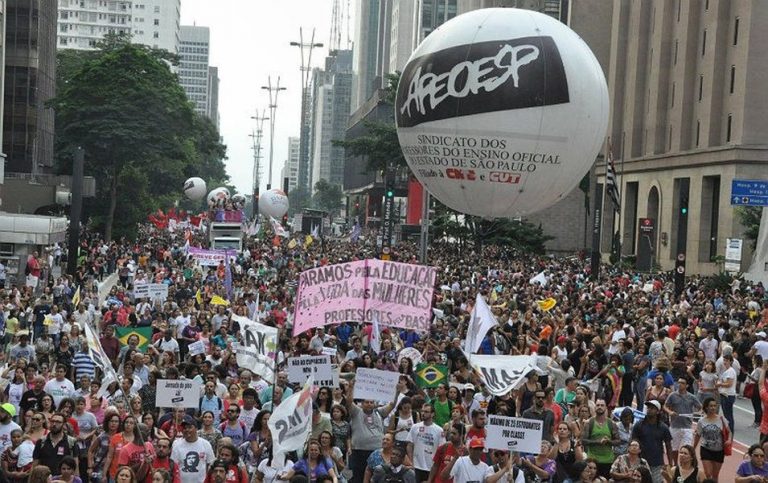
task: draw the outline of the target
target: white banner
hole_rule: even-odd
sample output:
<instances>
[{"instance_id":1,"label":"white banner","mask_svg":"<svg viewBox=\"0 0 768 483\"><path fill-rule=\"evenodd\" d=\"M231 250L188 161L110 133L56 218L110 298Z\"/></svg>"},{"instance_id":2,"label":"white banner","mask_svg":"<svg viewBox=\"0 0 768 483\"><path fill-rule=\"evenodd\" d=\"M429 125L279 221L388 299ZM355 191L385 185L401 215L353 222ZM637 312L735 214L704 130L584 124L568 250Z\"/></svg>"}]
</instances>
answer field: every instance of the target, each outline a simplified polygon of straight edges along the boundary
<instances>
[{"instance_id":1,"label":"white banner","mask_svg":"<svg viewBox=\"0 0 768 483\"><path fill-rule=\"evenodd\" d=\"M162 379L157 381L156 396L156 407L161 408L198 408L201 391L201 384L193 380L185 379L181 380L175 379Z\"/></svg>"},{"instance_id":2,"label":"white banner","mask_svg":"<svg viewBox=\"0 0 768 483\"><path fill-rule=\"evenodd\" d=\"M168 296L168 285L161 283L139 283L134 285L133 295L134 299L145 298L153 300L158 299L166 300Z\"/></svg>"},{"instance_id":3,"label":"white banner","mask_svg":"<svg viewBox=\"0 0 768 483\"><path fill-rule=\"evenodd\" d=\"M494 415L487 415L486 434L486 447L490 449L506 450L532 454L539 454L541 450L541 443L543 435L543 422L539 420L516 418Z\"/></svg>"},{"instance_id":4,"label":"white banner","mask_svg":"<svg viewBox=\"0 0 768 483\"><path fill-rule=\"evenodd\" d=\"M487 386L490 393L497 396L501 396L518 387L524 383L527 375L531 370L535 370L541 374L541 370L535 365L535 358L531 356L482 355L466 355L471 366L479 373L483 381Z\"/></svg>"},{"instance_id":5,"label":"white banner","mask_svg":"<svg viewBox=\"0 0 768 483\"><path fill-rule=\"evenodd\" d=\"M239 322L242 341L237 347L236 356L238 366L247 368L251 371L260 374L264 380L272 381L274 377L275 360L278 338L278 329L255 322L245 317L232 315L232 319Z\"/></svg>"},{"instance_id":6,"label":"white banner","mask_svg":"<svg viewBox=\"0 0 768 483\"><path fill-rule=\"evenodd\" d=\"M741 271L742 250L743 240L735 238L726 238L724 269L726 272L737 273Z\"/></svg>"},{"instance_id":7,"label":"white banner","mask_svg":"<svg viewBox=\"0 0 768 483\"><path fill-rule=\"evenodd\" d=\"M386 403L393 401L400 374L396 372L365 368L358 368L356 372L354 391L353 395L354 399L371 400Z\"/></svg>"},{"instance_id":8,"label":"white banner","mask_svg":"<svg viewBox=\"0 0 768 483\"><path fill-rule=\"evenodd\" d=\"M272 435L272 441L273 461L282 461L280 455L303 448L305 442L311 434L312 426L312 406L313 402L312 391L314 381L311 375L302 389L280 403L269 418L268 425Z\"/></svg>"},{"instance_id":9,"label":"white banner","mask_svg":"<svg viewBox=\"0 0 768 483\"><path fill-rule=\"evenodd\" d=\"M288 382L301 384L305 382L310 375L314 375L314 385L319 387L326 386L333 387L333 372L329 355L321 355L317 356L288 357L287 362Z\"/></svg>"},{"instance_id":10,"label":"white banner","mask_svg":"<svg viewBox=\"0 0 768 483\"><path fill-rule=\"evenodd\" d=\"M498 324L490 308L480 293L477 293L476 302L472 312L466 338L464 349L466 353L475 353L480 347L487 332Z\"/></svg>"}]
</instances>

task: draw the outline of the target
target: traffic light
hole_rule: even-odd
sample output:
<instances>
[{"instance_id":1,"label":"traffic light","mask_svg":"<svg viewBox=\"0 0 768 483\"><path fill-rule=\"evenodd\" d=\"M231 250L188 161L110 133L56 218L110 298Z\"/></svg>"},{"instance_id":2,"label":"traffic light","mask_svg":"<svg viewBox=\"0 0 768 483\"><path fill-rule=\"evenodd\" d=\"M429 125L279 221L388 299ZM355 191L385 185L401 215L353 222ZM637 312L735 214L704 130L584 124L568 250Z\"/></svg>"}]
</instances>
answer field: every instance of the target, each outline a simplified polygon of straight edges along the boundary
<instances>
[{"instance_id":1,"label":"traffic light","mask_svg":"<svg viewBox=\"0 0 768 483\"><path fill-rule=\"evenodd\" d=\"M388 180L386 184L385 196L388 198L393 198L395 193L394 186L394 180Z\"/></svg>"},{"instance_id":2,"label":"traffic light","mask_svg":"<svg viewBox=\"0 0 768 483\"><path fill-rule=\"evenodd\" d=\"M682 199L681 197L681 202L680 211L681 215L687 215L688 213L688 199L687 197L683 197Z\"/></svg>"}]
</instances>

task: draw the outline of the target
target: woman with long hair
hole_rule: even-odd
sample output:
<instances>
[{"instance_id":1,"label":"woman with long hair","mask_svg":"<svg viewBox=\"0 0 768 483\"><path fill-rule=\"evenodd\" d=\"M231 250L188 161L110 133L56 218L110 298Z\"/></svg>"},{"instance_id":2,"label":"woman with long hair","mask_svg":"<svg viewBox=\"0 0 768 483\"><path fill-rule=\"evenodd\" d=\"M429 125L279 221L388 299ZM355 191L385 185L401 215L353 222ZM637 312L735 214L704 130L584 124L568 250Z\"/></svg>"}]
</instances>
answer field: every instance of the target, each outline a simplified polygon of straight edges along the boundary
<instances>
[{"instance_id":1,"label":"woman with long hair","mask_svg":"<svg viewBox=\"0 0 768 483\"><path fill-rule=\"evenodd\" d=\"M67 368L71 367L75 352L74 348L69 345L69 334L62 334L59 341L54 350L54 358L53 362L55 362L57 366L63 366Z\"/></svg>"},{"instance_id":2,"label":"woman with long hair","mask_svg":"<svg viewBox=\"0 0 768 483\"><path fill-rule=\"evenodd\" d=\"M24 368L20 367L16 367L13 373L13 377L6 387L4 393L4 400L12 404L16 409L16 413L20 414L20 403L23 395L27 388Z\"/></svg>"},{"instance_id":3,"label":"woman with long hair","mask_svg":"<svg viewBox=\"0 0 768 483\"><path fill-rule=\"evenodd\" d=\"M636 352L633 362L634 379L633 390L636 399L637 407L644 407L645 397L647 385L647 376L650 365L650 358L647 353L647 347L644 341L638 341Z\"/></svg>"},{"instance_id":4,"label":"woman with long hair","mask_svg":"<svg viewBox=\"0 0 768 483\"><path fill-rule=\"evenodd\" d=\"M694 448L701 442L700 453L700 457L703 469L706 477L718 481L719 473L725 458L724 449L723 428L728 428L727 423L719 413L719 404L715 398L708 398L702 404L705 416L699 420L696 426L693 446Z\"/></svg>"},{"instance_id":5,"label":"woman with long hair","mask_svg":"<svg viewBox=\"0 0 768 483\"><path fill-rule=\"evenodd\" d=\"M331 477L333 483L338 483L338 478L335 472L332 461L322 456L320 444L317 440L312 439L307 444L304 458L296 462L291 469L281 474L278 479L285 480L290 480L298 471L306 475L308 483L317 483L323 477L327 475Z\"/></svg>"},{"instance_id":6,"label":"woman with long hair","mask_svg":"<svg viewBox=\"0 0 768 483\"><path fill-rule=\"evenodd\" d=\"M549 454L549 458L554 459L556 466L556 471L552 481L555 483L562 483L570 478L569 472L572 466L578 461L583 461L583 448L580 441L575 440L568 424L564 422L560 422L557 427L554 437L556 443L552 447Z\"/></svg>"},{"instance_id":7,"label":"woman with long hair","mask_svg":"<svg viewBox=\"0 0 768 483\"><path fill-rule=\"evenodd\" d=\"M227 412L231 406L235 406L242 407L243 403L241 397L240 384L232 382L228 387L227 395L222 399L223 406L223 410L221 414L221 419L224 420Z\"/></svg>"},{"instance_id":8,"label":"woman with long hair","mask_svg":"<svg viewBox=\"0 0 768 483\"><path fill-rule=\"evenodd\" d=\"M268 426L268 422L272 412L269 410L262 410L257 413L255 418L248 437L247 447L243 453L243 458L250 461L253 468L257 467L260 461L272 455L264 453L271 447L271 443L267 447L266 442L271 436L270 430Z\"/></svg>"},{"instance_id":9,"label":"woman with long hair","mask_svg":"<svg viewBox=\"0 0 768 483\"><path fill-rule=\"evenodd\" d=\"M43 466L39 465L32 469L29 476L28 483L50 483L49 479L51 475L51 471L47 466Z\"/></svg>"},{"instance_id":10,"label":"woman with long hair","mask_svg":"<svg viewBox=\"0 0 768 483\"><path fill-rule=\"evenodd\" d=\"M116 475L114 479L116 483L138 483L138 480L133 470L128 466L122 466L116 471Z\"/></svg>"},{"instance_id":11,"label":"woman with long hair","mask_svg":"<svg viewBox=\"0 0 768 483\"><path fill-rule=\"evenodd\" d=\"M105 458L103 468L105 469L105 473L103 477L103 481L107 481L107 477L114 480L116 476L118 468L118 457L121 449L125 446L136 441L140 441L140 435L138 435L137 421L133 416L127 415L122 421L120 427L120 431L111 437L109 443L109 448Z\"/></svg>"},{"instance_id":12,"label":"woman with long hair","mask_svg":"<svg viewBox=\"0 0 768 483\"><path fill-rule=\"evenodd\" d=\"M631 483L654 483L652 475L649 469L644 467L639 467L634 470L632 474Z\"/></svg>"},{"instance_id":13,"label":"woman with long hair","mask_svg":"<svg viewBox=\"0 0 768 483\"><path fill-rule=\"evenodd\" d=\"M716 398L717 394L717 390L716 386L717 378L715 362L711 360L706 360L703 365L703 369L699 372L698 391L698 396L700 403L709 398Z\"/></svg>"},{"instance_id":14,"label":"woman with long hair","mask_svg":"<svg viewBox=\"0 0 768 483\"><path fill-rule=\"evenodd\" d=\"M414 367L413 362L409 357L402 357L399 362L398 366L398 370L401 374L408 375L408 376L412 375L414 371Z\"/></svg>"},{"instance_id":15,"label":"woman with long hair","mask_svg":"<svg viewBox=\"0 0 768 483\"><path fill-rule=\"evenodd\" d=\"M102 432L93 439L87 453L88 469L88 475L97 474L99 479L105 472L106 465L104 463L110 448L110 442L113 436L116 435L120 427L120 419L117 413L113 411L108 411L105 415L102 425Z\"/></svg>"},{"instance_id":16,"label":"woman with long hair","mask_svg":"<svg viewBox=\"0 0 768 483\"><path fill-rule=\"evenodd\" d=\"M663 373L659 372L653 378L653 384L647 389L646 393L645 402L655 400L659 402L662 408L665 407L666 400L671 393L671 389L665 385L665 377ZM669 424L667 413L662 411L659 417L665 424Z\"/></svg>"},{"instance_id":17,"label":"woman with long hair","mask_svg":"<svg viewBox=\"0 0 768 483\"><path fill-rule=\"evenodd\" d=\"M704 476L703 472L699 470L694 448L690 445L682 445L678 451L678 458L677 465L673 467L669 467L661 474L667 483L700 483L704 480Z\"/></svg>"},{"instance_id":18,"label":"woman with long hair","mask_svg":"<svg viewBox=\"0 0 768 483\"><path fill-rule=\"evenodd\" d=\"M75 471L77 464L74 458L70 456L64 456L61 461L59 470L60 474L51 477L51 483L82 483L80 476L75 475Z\"/></svg>"},{"instance_id":19,"label":"woman with long hair","mask_svg":"<svg viewBox=\"0 0 768 483\"><path fill-rule=\"evenodd\" d=\"M43 438L48 434L47 423L47 418L41 411L34 411L30 420L30 426L25 430L25 435L34 443Z\"/></svg>"},{"instance_id":20,"label":"woman with long hair","mask_svg":"<svg viewBox=\"0 0 768 483\"><path fill-rule=\"evenodd\" d=\"M606 479L597 475L597 462L592 458L588 458L585 460L576 462L571 470L575 477L572 483L607 483Z\"/></svg>"},{"instance_id":21,"label":"woman with long hair","mask_svg":"<svg viewBox=\"0 0 768 483\"><path fill-rule=\"evenodd\" d=\"M144 425L148 428L149 434L148 441L154 444L158 439L163 438L167 438L167 435L160 429L156 427L154 414L151 412L146 412L141 416L141 420Z\"/></svg>"},{"instance_id":22,"label":"woman with long hair","mask_svg":"<svg viewBox=\"0 0 768 483\"><path fill-rule=\"evenodd\" d=\"M610 475L614 483L629 483L632 479L632 475L638 467L650 468L646 460L640 457L641 449L640 441L632 439L628 444L626 452L618 456L614 461L610 470Z\"/></svg>"},{"instance_id":23,"label":"woman with long hair","mask_svg":"<svg viewBox=\"0 0 768 483\"><path fill-rule=\"evenodd\" d=\"M55 411L54 400L52 396L46 393L41 398L39 401L39 405L38 410L46 417L46 421L48 421Z\"/></svg>"},{"instance_id":24,"label":"woman with long hair","mask_svg":"<svg viewBox=\"0 0 768 483\"><path fill-rule=\"evenodd\" d=\"M134 416L137 420L141 420L143 415L142 406L142 398L138 394L131 396L128 409L128 414Z\"/></svg>"},{"instance_id":25,"label":"woman with long hair","mask_svg":"<svg viewBox=\"0 0 768 483\"><path fill-rule=\"evenodd\" d=\"M330 416L331 409L333 404L333 394L331 388L324 386L319 388L315 401L321 413L322 414Z\"/></svg>"},{"instance_id":26,"label":"woman with long hair","mask_svg":"<svg viewBox=\"0 0 768 483\"><path fill-rule=\"evenodd\" d=\"M346 466L343 453L338 447L333 444L334 440L333 435L327 431L320 432L319 438L321 453L323 457L327 458L334 463L334 468L336 475L340 475Z\"/></svg>"},{"instance_id":27,"label":"woman with long hair","mask_svg":"<svg viewBox=\"0 0 768 483\"><path fill-rule=\"evenodd\" d=\"M552 446L549 440L545 439L541 443L541 450L539 454L525 457L521 461L521 467L530 481L535 481L534 476L540 481L547 482L556 474L556 461L550 457Z\"/></svg>"},{"instance_id":28,"label":"woman with long hair","mask_svg":"<svg viewBox=\"0 0 768 483\"><path fill-rule=\"evenodd\" d=\"M394 434L396 443L405 446L407 441L409 432L411 427L418 422L418 418L412 408L412 403L411 398L406 396L401 399L395 412L390 418L388 430Z\"/></svg>"},{"instance_id":29,"label":"woman with long hair","mask_svg":"<svg viewBox=\"0 0 768 483\"><path fill-rule=\"evenodd\" d=\"M155 469L153 470L151 483L172 483L172 477L170 473L165 469L159 468L161 469Z\"/></svg>"}]
</instances>

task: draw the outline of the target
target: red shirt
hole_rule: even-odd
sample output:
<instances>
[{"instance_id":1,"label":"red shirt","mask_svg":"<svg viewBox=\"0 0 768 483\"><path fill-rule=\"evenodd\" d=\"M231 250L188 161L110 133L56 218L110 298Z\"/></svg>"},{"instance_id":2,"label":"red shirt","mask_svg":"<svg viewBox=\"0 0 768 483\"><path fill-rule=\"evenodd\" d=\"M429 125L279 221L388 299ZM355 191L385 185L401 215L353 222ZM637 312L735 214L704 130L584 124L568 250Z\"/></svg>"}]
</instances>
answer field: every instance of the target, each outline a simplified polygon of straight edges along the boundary
<instances>
[{"instance_id":1,"label":"red shirt","mask_svg":"<svg viewBox=\"0 0 768 483\"><path fill-rule=\"evenodd\" d=\"M168 458L162 459L156 458L152 463L152 469L165 469L171 473L170 466L170 457L166 457ZM179 469L178 465L174 464L174 468L172 473L172 483L180 483L180 478Z\"/></svg>"},{"instance_id":2,"label":"red shirt","mask_svg":"<svg viewBox=\"0 0 768 483\"><path fill-rule=\"evenodd\" d=\"M455 447L450 443L446 443L438 447L433 458L433 462L437 467L437 472L433 483L453 483L453 478L446 479L442 479L440 475L453 457L457 457L459 453Z\"/></svg>"}]
</instances>

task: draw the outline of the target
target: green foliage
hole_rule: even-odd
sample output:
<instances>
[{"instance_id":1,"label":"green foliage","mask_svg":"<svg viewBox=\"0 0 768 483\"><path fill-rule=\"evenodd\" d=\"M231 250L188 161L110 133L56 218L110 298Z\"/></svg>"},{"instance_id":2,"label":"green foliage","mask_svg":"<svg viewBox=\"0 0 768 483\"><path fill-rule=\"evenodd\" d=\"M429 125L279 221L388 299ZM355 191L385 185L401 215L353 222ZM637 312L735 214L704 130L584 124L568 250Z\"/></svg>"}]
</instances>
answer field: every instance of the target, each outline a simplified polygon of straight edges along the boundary
<instances>
[{"instance_id":1,"label":"green foliage","mask_svg":"<svg viewBox=\"0 0 768 483\"><path fill-rule=\"evenodd\" d=\"M341 210L343 193L341 187L338 185L329 183L326 179L321 179L315 183L315 193L313 201L314 207L321 210L327 211L332 217Z\"/></svg>"},{"instance_id":2,"label":"green foliage","mask_svg":"<svg viewBox=\"0 0 768 483\"><path fill-rule=\"evenodd\" d=\"M302 212L305 208L309 208L311 199L309 193L302 187L297 187L288 193L289 205L289 216L292 216L293 214Z\"/></svg>"},{"instance_id":3,"label":"green foliage","mask_svg":"<svg viewBox=\"0 0 768 483\"><path fill-rule=\"evenodd\" d=\"M756 244L759 233L762 211L762 207L743 206L735 207L735 213L737 218L741 225L745 227L744 236L749 241L753 251L756 247Z\"/></svg>"},{"instance_id":4,"label":"green foliage","mask_svg":"<svg viewBox=\"0 0 768 483\"><path fill-rule=\"evenodd\" d=\"M731 284L735 278L738 278L743 281L741 277L735 277L725 272L720 272L720 273L705 277L703 280L703 286L709 290L715 290L727 293L731 290Z\"/></svg>"},{"instance_id":5,"label":"green foliage","mask_svg":"<svg viewBox=\"0 0 768 483\"><path fill-rule=\"evenodd\" d=\"M210 181L225 183L227 179L223 163L226 149L219 141L219 134L211 121L196 115L170 66L177 58L167 52L129 43L127 37L109 36L100 44L101 50L90 52L60 51L58 55L57 96L49 102L56 112L56 161L59 172L70 173L73 150L80 145L85 151L85 174L96 177L97 187L96 199L86 201L86 207L97 228L104 230L105 238L110 239L113 234L132 236L137 222L143 221L148 213L158 208L167 208L182 197L181 191L184 180L191 176L199 176Z\"/></svg>"}]
</instances>

